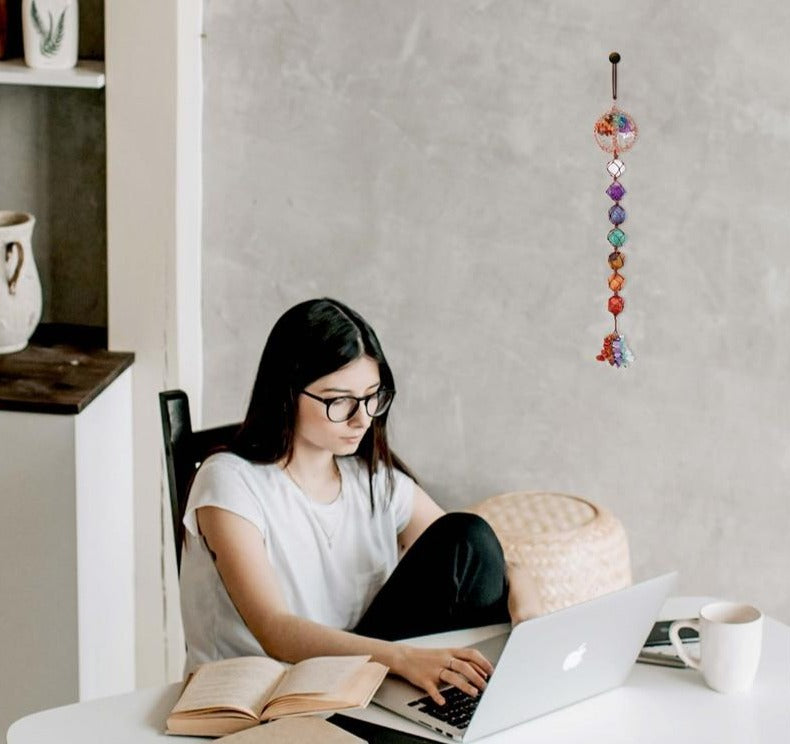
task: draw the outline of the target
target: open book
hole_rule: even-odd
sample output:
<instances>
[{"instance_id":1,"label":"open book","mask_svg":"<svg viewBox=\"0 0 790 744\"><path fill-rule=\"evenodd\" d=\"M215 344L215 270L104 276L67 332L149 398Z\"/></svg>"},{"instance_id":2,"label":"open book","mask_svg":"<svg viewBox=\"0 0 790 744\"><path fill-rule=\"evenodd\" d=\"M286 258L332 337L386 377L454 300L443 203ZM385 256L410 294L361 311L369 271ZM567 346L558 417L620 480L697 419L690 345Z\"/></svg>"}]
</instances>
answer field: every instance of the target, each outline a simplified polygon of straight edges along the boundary
<instances>
[{"instance_id":1,"label":"open book","mask_svg":"<svg viewBox=\"0 0 790 744\"><path fill-rule=\"evenodd\" d=\"M334 656L309 658L290 667L265 656L252 656L209 662L201 666L190 676L180 697L167 719L167 733L200 736L221 736L252 727L270 719L366 706L388 672L387 666L370 660L370 656Z\"/></svg>"}]
</instances>

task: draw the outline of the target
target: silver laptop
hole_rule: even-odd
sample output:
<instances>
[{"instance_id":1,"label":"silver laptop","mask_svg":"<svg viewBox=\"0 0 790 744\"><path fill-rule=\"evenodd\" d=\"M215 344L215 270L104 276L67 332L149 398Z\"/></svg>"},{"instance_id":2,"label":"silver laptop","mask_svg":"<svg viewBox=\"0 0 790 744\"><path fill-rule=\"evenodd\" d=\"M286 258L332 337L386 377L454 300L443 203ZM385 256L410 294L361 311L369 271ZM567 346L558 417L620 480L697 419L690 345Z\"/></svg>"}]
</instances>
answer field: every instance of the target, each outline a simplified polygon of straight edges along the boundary
<instances>
[{"instance_id":1,"label":"silver laptop","mask_svg":"<svg viewBox=\"0 0 790 744\"><path fill-rule=\"evenodd\" d=\"M388 676L372 700L379 705L458 741L469 742L513 726L621 685L628 675L666 598L674 587L677 573L672 572L561 610L518 624L511 631L473 645L496 666L482 695L472 698L454 688L441 688L447 704L439 707L420 689L399 678Z\"/></svg>"}]
</instances>

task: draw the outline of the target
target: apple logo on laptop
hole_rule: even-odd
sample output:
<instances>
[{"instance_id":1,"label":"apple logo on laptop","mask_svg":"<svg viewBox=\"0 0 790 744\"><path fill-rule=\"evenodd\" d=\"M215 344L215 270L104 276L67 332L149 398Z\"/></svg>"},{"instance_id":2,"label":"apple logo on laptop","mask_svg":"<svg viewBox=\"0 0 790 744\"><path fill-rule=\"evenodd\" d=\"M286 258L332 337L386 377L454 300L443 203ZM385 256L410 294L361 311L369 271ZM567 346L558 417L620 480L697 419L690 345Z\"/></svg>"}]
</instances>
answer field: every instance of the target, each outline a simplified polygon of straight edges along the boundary
<instances>
[{"instance_id":1,"label":"apple logo on laptop","mask_svg":"<svg viewBox=\"0 0 790 744\"><path fill-rule=\"evenodd\" d=\"M582 643L579 647L568 654L565 659L562 666L563 671L568 671L578 666L582 662L583 657L587 650L587 646L586 643Z\"/></svg>"}]
</instances>

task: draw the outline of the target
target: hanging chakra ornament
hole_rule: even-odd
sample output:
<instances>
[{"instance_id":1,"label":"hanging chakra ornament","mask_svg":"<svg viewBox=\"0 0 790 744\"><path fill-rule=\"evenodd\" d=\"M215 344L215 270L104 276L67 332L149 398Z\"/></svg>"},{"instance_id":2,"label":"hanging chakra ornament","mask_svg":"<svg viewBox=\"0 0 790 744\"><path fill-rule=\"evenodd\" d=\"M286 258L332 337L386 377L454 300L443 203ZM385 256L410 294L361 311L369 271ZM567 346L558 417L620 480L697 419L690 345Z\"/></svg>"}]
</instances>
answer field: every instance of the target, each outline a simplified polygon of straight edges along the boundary
<instances>
[{"instance_id":1,"label":"hanging chakra ornament","mask_svg":"<svg viewBox=\"0 0 790 744\"><path fill-rule=\"evenodd\" d=\"M608 264L613 271L608 279L608 285L613 294L608 298L608 311L614 316L614 331L604 338L602 349L596 358L617 367L627 367L635 358L627 345L625 336L618 331L618 317L625 307L625 302L620 293L625 284L625 278L620 272L625 262L625 257L621 249L627 241L627 236L621 227L626 219L626 212L620 203L627 191L619 180L625 171L625 164L619 156L632 147L637 138L637 125L631 116L620 109L613 103L612 108L597 119L594 129L595 139L600 148L614 157L607 164L606 168L613 181L604 192L615 203L608 209L608 218L612 226L606 236L609 246ZM608 56L612 66L612 92L613 102L617 100L617 66L621 57L616 51Z\"/></svg>"}]
</instances>

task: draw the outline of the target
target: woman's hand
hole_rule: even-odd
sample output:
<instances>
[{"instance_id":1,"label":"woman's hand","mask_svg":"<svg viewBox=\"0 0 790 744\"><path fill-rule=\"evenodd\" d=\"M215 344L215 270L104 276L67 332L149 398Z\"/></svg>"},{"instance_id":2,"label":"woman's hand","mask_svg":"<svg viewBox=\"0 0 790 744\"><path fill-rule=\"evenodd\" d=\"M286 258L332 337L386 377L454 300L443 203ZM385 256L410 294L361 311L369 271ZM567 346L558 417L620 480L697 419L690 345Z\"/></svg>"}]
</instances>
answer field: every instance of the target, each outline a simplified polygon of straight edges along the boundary
<instances>
[{"instance_id":1,"label":"woman's hand","mask_svg":"<svg viewBox=\"0 0 790 744\"><path fill-rule=\"evenodd\" d=\"M508 609L512 624L515 625L523 621L545 614L545 609L542 602L538 588L530 569L526 566L507 562L507 575L509 587L508 602Z\"/></svg>"},{"instance_id":2,"label":"woman's hand","mask_svg":"<svg viewBox=\"0 0 790 744\"><path fill-rule=\"evenodd\" d=\"M394 659L390 665L390 670L417 686L425 690L437 704L442 705L446 702L438 688L451 685L474 697L485 688L487 679L493 671L493 666L478 650L470 648L450 648L438 649L424 648L394 643L395 649Z\"/></svg>"}]
</instances>

